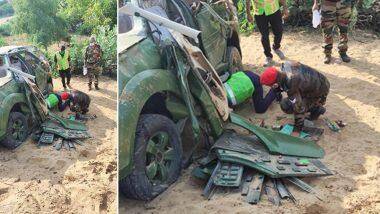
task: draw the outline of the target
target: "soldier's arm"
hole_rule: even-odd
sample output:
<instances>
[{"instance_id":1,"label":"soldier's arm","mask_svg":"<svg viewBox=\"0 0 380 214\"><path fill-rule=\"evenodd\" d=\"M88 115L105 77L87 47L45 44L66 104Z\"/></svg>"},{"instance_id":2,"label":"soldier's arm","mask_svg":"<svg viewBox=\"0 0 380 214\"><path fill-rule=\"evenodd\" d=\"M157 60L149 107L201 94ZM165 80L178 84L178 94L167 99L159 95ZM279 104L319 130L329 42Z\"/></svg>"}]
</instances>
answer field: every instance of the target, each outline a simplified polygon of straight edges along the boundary
<instances>
[{"instance_id":1,"label":"soldier's arm","mask_svg":"<svg viewBox=\"0 0 380 214\"><path fill-rule=\"evenodd\" d=\"M251 0L246 0L246 13L248 21L251 23L253 22L253 18L251 12Z\"/></svg>"},{"instance_id":2,"label":"soldier's arm","mask_svg":"<svg viewBox=\"0 0 380 214\"><path fill-rule=\"evenodd\" d=\"M289 16L289 12L287 7L286 0L280 0L280 4L281 4L283 8L282 12L283 10L283 17L286 18Z\"/></svg>"},{"instance_id":3,"label":"soldier's arm","mask_svg":"<svg viewBox=\"0 0 380 214\"><path fill-rule=\"evenodd\" d=\"M294 78L292 81L291 86L292 86L287 92L289 100L292 102L293 109L295 122L294 125L294 131L298 132L302 131L304 121L305 117L306 109L304 105L302 97L299 91L298 86L300 80L298 78Z\"/></svg>"},{"instance_id":4,"label":"soldier's arm","mask_svg":"<svg viewBox=\"0 0 380 214\"><path fill-rule=\"evenodd\" d=\"M312 11L317 10L319 10L318 1L319 0L314 0L314 3L312 7Z\"/></svg>"},{"instance_id":5,"label":"soldier's arm","mask_svg":"<svg viewBox=\"0 0 380 214\"><path fill-rule=\"evenodd\" d=\"M281 6L283 6L283 8L287 8L286 0L281 0L279 1Z\"/></svg>"},{"instance_id":6,"label":"soldier's arm","mask_svg":"<svg viewBox=\"0 0 380 214\"><path fill-rule=\"evenodd\" d=\"M294 121L294 130L295 132L299 132L302 131L306 114L306 110L301 96L300 93L297 93L292 96L291 101L293 103Z\"/></svg>"},{"instance_id":7,"label":"soldier's arm","mask_svg":"<svg viewBox=\"0 0 380 214\"><path fill-rule=\"evenodd\" d=\"M84 65L86 65L87 59L87 51L88 47L87 47L84 54Z\"/></svg>"},{"instance_id":8,"label":"soldier's arm","mask_svg":"<svg viewBox=\"0 0 380 214\"><path fill-rule=\"evenodd\" d=\"M54 59L55 65L57 62L57 56L55 54Z\"/></svg>"}]
</instances>

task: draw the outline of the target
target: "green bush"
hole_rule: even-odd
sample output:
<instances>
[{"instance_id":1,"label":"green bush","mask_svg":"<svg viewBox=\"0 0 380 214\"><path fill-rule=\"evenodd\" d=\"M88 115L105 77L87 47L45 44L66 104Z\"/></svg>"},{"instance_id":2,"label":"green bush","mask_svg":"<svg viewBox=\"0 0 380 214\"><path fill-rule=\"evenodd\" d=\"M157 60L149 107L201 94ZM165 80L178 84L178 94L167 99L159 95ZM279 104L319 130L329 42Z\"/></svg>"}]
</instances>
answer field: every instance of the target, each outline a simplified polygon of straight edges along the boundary
<instances>
[{"instance_id":1,"label":"green bush","mask_svg":"<svg viewBox=\"0 0 380 214\"><path fill-rule=\"evenodd\" d=\"M0 38L0 47L5 46L7 45L6 41L1 37Z\"/></svg>"},{"instance_id":2,"label":"green bush","mask_svg":"<svg viewBox=\"0 0 380 214\"><path fill-rule=\"evenodd\" d=\"M11 28L12 30L11 23L9 22L7 22L1 25L0 26L0 35L5 36L9 36L13 33L10 32L12 31Z\"/></svg>"},{"instance_id":3,"label":"green bush","mask_svg":"<svg viewBox=\"0 0 380 214\"><path fill-rule=\"evenodd\" d=\"M380 0L363 0L359 6L357 1L353 0L354 4L351 17L350 28L358 27L362 29L367 29L374 30L380 32L380 17L379 12L380 4ZM285 22L286 25L295 26L303 26L312 27L312 13L311 9L314 2L313 0L286 0L289 11L289 18ZM243 33L251 33L254 29L254 24L249 23L247 19L245 6L246 4L246 0L234 0L235 5L237 8L240 27L240 31ZM379 7L374 7L377 5Z\"/></svg>"},{"instance_id":4,"label":"green bush","mask_svg":"<svg viewBox=\"0 0 380 214\"><path fill-rule=\"evenodd\" d=\"M116 75L117 53L117 34L116 27L113 27L112 29L108 26L101 26L97 28L96 33L97 31L96 36L98 44L101 46L103 53L102 63L103 65L103 74L109 75L110 76L114 76Z\"/></svg>"},{"instance_id":5,"label":"green bush","mask_svg":"<svg viewBox=\"0 0 380 214\"><path fill-rule=\"evenodd\" d=\"M73 36L70 41L70 55L72 70L74 74L81 74L83 70L84 60L84 56L85 50L89 43L88 39L81 41L78 36Z\"/></svg>"},{"instance_id":6,"label":"green bush","mask_svg":"<svg viewBox=\"0 0 380 214\"><path fill-rule=\"evenodd\" d=\"M244 0L237 0L237 2L235 2L237 9L238 13L238 17L240 29L240 32L243 33L249 34L249 33L253 32L254 28L254 24L253 23L249 23L247 19L246 10L246 1Z\"/></svg>"}]
</instances>

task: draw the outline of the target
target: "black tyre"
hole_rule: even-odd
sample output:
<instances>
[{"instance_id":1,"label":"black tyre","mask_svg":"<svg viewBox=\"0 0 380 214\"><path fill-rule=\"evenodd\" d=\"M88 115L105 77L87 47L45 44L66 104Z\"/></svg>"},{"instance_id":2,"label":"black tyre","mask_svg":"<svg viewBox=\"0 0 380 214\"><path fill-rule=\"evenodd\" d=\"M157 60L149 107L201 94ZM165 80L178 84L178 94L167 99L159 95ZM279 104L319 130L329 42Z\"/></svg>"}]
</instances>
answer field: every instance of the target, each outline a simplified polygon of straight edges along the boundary
<instances>
[{"instance_id":1,"label":"black tyre","mask_svg":"<svg viewBox=\"0 0 380 214\"><path fill-rule=\"evenodd\" d=\"M230 74L231 74L237 71L242 71L243 69L243 67L242 58L238 49L234 46L229 46L227 50L227 58L228 66Z\"/></svg>"},{"instance_id":2,"label":"black tyre","mask_svg":"<svg viewBox=\"0 0 380 214\"><path fill-rule=\"evenodd\" d=\"M167 189L169 186L177 180L181 172L182 148L180 134L174 122L164 116L156 114L147 114L141 116L139 120L136 132L134 155L133 161L134 165L132 173L124 179L120 181L120 189L127 197L139 200L147 201L151 200Z\"/></svg>"},{"instance_id":3,"label":"black tyre","mask_svg":"<svg viewBox=\"0 0 380 214\"><path fill-rule=\"evenodd\" d=\"M10 149L14 149L18 147L21 143L25 141L28 136L29 130L28 124L27 121L27 117L23 114L19 112L11 112L9 116L7 128L6 135L5 139L1 142L3 146L4 146Z\"/></svg>"}]
</instances>

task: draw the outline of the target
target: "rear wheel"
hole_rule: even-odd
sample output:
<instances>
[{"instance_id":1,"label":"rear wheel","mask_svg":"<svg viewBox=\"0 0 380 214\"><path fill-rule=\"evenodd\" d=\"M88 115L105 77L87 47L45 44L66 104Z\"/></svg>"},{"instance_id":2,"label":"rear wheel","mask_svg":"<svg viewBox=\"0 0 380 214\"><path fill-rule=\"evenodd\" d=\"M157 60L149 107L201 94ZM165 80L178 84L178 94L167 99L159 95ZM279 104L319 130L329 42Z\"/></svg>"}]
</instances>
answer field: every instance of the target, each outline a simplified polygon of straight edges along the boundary
<instances>
[{"instance_id":1,"label":"rear wheel","mask_svg":"<svg viewBox=\"0 0 380 214\"><path fill-rule=\"evenodd\" d=\"M165 116L154 114L141 115L137 126L133 162L134 160L134 167L132 173L124 179L120 181L120 187L122 192L128 197L140 200L149 201L164 191L173 183L178 179L181 171L182 149L180 134L174 122Z\"/></svg>"},{"instance_id":2,"label":"rear wheel","mask_svg":"<svg viewBox=\"0 0 380 214\"><path fill-rule=\"evenodd\" d=\"M243 67L242 58L238 49L234 46L229 46L227 51L227 55L229 72L231 74L235 73L237 71L242 71L243 69Z\"/></svg>"},{"instance_id":3,"label":"rear wheel","mask_svg":"<svg viewBox=\"0 0 380 214\"><path fill-rule=\"evenodd\" d=\"M23 114L19 112L11 112L9 116L7 128L6 135L5 139L1 142L3 146L4 146L10 149L13 149L17 147L24 141L25 141L28 135L29 130L27 121L27 117Z\"/></svg>"}]
</instances>

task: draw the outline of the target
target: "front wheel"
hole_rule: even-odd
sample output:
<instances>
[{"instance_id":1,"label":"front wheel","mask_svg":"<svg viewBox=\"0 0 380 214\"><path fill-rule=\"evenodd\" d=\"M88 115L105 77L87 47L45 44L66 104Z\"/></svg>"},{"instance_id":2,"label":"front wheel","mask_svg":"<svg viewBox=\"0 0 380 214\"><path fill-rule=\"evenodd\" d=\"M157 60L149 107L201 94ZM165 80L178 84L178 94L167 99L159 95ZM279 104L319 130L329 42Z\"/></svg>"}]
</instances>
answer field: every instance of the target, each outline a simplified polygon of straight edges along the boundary
<instances>
[{"instance_id":1,"label":"front wheel","mask_svg":"<svg viewBox=\"0 0 380 214\"><path fill-rule=\"evenodd\" d=\"M23 141L25 141L28 136L29 130L27 121L27 117L23 114L19 112L11 112L9 116L6 134L5 139L1 142L3 146L4 146L10 149L14 149L18 147Z\"/></svg>"},{"instance_id":2,"label":"front wheel","mask_svg":"<svg viewBox=\"0 0 380 214\"><path fill-rule=\"evenodd\" d=\"M177 180L181 172L182 148L180 134L174 122L168 118L164 116L156 114L148 114L140 116L136 132L134 154L133 159L134 165L132 173L119 182L121 190L127 197L139 200L149 201L163 192L173 183Z\"/></svg>"}]
</instances>

